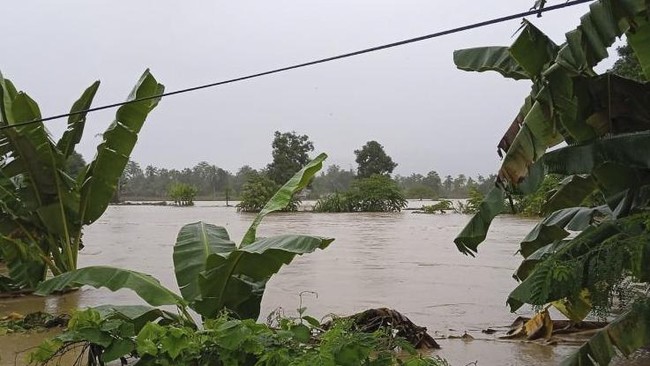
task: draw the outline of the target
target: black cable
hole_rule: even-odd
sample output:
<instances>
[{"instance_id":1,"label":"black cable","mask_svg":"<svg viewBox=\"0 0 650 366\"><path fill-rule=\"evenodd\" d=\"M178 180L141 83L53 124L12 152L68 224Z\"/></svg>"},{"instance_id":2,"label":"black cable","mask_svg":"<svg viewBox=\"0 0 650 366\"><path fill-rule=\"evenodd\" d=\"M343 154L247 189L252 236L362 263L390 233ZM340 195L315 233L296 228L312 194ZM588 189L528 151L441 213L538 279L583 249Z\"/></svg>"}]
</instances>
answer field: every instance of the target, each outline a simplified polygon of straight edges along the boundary
<instances>
[{"instance_id":1,"label":"black cable","mask_svg":"<svg viewBox=\"0 0 650 366\"><path fill-rule=\"evenodd\" d=\"M499 23L531 15L535 15L539 16L544 12L556 10L592 1L594 0L575 0L552 6L548 6L502 17L476 23L430 34L365 49L357 51L290 66L218 82L211 83L137 99L87 109L14 124L2 126L0 126L0 130L63 118L71 116L113 108L125 105L194 91L232 83L309 66L341 59L404 45L477 28Z\"/></svg>"}]
</instances>

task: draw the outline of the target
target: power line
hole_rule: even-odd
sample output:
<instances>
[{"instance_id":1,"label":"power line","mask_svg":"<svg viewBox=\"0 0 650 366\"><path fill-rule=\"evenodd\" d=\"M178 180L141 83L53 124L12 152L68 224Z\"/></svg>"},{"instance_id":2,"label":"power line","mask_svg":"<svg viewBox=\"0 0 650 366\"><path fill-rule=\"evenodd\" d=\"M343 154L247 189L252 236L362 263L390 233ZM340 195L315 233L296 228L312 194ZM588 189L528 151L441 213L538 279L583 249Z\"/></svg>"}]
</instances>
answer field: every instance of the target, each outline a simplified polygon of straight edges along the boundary
<instances>
[{"instance_id":1,"label":"power line","mask_svg":"<svg viewBox=\"0 0 650 366\"><path fill-rule=\"evenodd\" d=\"M62 114L4 126L0 126L0 130L59 119L75 115L94 112L113 108L129 104L181 94L237 82L277 73L319 64L342 59L378 51L452 34L499 23L527 16L534 15L541 16L541 13L561 9L588 2L594 0L574 0L560 4L531 10L476 23L417 37L347 53L289 66L231 79L178 90L147 97L139 98L133 100L110 104L69 113Z\"/></svg>"}]
</instances>

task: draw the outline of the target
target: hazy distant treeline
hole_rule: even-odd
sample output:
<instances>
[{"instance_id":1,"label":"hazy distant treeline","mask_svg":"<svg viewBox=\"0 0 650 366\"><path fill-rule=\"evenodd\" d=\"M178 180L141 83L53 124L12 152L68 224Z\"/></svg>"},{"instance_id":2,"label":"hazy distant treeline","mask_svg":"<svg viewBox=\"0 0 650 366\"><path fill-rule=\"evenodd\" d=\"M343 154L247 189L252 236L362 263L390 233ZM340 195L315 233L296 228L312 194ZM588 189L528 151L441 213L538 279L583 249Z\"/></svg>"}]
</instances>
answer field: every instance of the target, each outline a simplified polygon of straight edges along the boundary
<instances>
[{"instance_id":1,"label":"hazy distant treeline","mask_svg":"<svg viewBox=\"0 0 650 366\"><path fill-rule=\"evenodd\" d=\"M125 170L120 183L119 200L163 200L168 199L168 189L173 182L180 182L195 186L198 191L196 200L223 200L227 198L233 200L237 199L243 186L250 177L263 172L246 165L240 168L235 174L204 161L197 164L193 167L180 170L160 168L149 165L143 169L138 163L130 161ZM467 197L468 191L472 186L485 194L494 183L494 176L472 178L461 174L456 177L446 176L443 180L434 170L424 175L415 173L408 176L393 176L407 198L458 198ZM330 193L342 192L348 189L356 174L355 170L344 170L336 165L330 165L313 180L308 198L317 198Z\"/></svg>"}]
</instances>

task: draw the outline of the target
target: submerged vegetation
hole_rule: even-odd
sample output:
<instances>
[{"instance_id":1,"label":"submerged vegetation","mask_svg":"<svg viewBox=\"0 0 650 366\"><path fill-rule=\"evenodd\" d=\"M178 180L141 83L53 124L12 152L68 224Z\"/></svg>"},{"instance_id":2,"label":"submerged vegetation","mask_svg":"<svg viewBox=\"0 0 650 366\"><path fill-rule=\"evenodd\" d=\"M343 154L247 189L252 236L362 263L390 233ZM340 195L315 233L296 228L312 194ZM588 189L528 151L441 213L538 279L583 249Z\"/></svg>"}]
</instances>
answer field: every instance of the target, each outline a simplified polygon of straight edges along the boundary
<instances>
[{"instance_id":1,"label":"submerged vegetation","mask_svg":"<svg viewBox=\"0 0 650 366\"><path fill-rule=\"evenodd\" d=\"M44 279L49 271L55 275L75 270L77 266L78 252L83 246L82 239L83 227L93 223L103 214L112 198L120 177L136 142L138 134L147 116L157 106L158 98L122 106L117 110L115 120L103 134L103 141L97 148L96 156L90 164L83 166L68 163L74 156L74 149L82 136L86 120L86 113L76 113L69 117L67 129L58 142L53 141L42 122L20 125L21 123L41 118L38 104L24 92L17 90L13 83L0 75L0 126L17 126L0 130L0 142L2 149L0 160L0 256L7 266L9 277L0 275L0 290L33 289ZM163 92L163 88L148 70L143 73L127 100L150 97ZM80 112L89 108L100 83L95 81L72 106L71 112Z\"/></svg>"},{"instance_id":2,"label":"submerged vegetation","mask_svg":"<svg viewBox=\"0 0 650 366\"><path fill-rule=\"evenodd\" d=\"M197 192L197 188L191 185L183 183L178 183L176 182L171 185L169 189L169 195L171 199L176 205L181 206L190 206L194 205L194 199Z\"/></svg>"},{"instance_id":3,"label":"submerged vegetation","mask_svg":"<svg viewBox=\"0 0 650 366\"><path fill-rule=\"evenodd\" d=\"M40 284L38 294L45 295L73 286L88 285L107 288L113 291L126 288L133 290L151 306L102 306L77 312L72 316L67 331L41 344L31 355L31 362L47 363L78 347L88 353L87 364L102 364L116 360L137 357L137 364L230 365L311 365L315 363L323 365L443 365L444 361L418 356L411 345L384 328L369 332L356 331L351 321L335 320L326 327L304 313L304 308L299 309L299 319L279 317L274 327L256 323L260 313L260 305L266 284L273 275L296 256L326 248L334 239L311 236L289 234L266 238L257 238L256 231L264 216L285 207L293 194L304 188L319 169L326 156L322 154L300 171L278 190L255 218L238 246L230 239L225 228L199 222L185 225L179 232L173 255L176 280L182 296L177 295L150 276L142 273L112 267L86 267L55 277ZM412 356L407 360L398 359L395 349L407 350ZM163 305L177 306L178 314L156 308ZM189 308L198 313L202 320L199 324L189 313Z\"/></svg>"},{"instance_id":4,"label":"submerged vegetation","mask_svg":"<svg viewBox=\"0 0 650 366\"><path fill-rule=\"evenodd\" d=\"M406 207L407 202L401 193L395 182L388 176L376 174L367 178L359 179L353 181L349 190L342 193L335 193L328 196L317 201L314 207L314 211L319 212L396 212Z\"/></svg>"},{"instance_id":5,"label":"submerged vegetation","mask_svg":"<svg viewBox=\"0 0 650 366\"><path fill-rule=\"evenodd\" d=\"M358 166L356 178L352 179L347 190L341 193L336 192L319 199L314 207L314 211L319 212L397 212L406 207L407 202L397 184L389 175L397 165L385 152L382 145L374 141L369 141L359 150L355 150Z\"/></svg>"},{"instance_id":6,"label":"submerged vegetation","mask_svg":"<svg viewBox=\"0 0 650 366\"><path fill-rule=\"evenodd\" d=\"M356 150L357 172L328 169L329 182L320 185L313 181L327 155L321 154L307 164L313 144L306 135L274 132L272 162L261 172L243 168L238 174L239 211L258 212L239 243L234 242L224 227L197 221L181 227L173 249L174 274L180 295L146 273L106 266L76 267L84 227L98 220L115 194L155 175L153 170L144 173L128 159L145 119L156 106L163 87L146 70L128 99L147 99L120 107L90 165L73 152L82 135L86 116L99 84L93 83L73 106L67 130L58 142L53 141L42 123L22 124L41 118L37 103L0 75L0 126L9 128L0 130L0 213L0 258L6 265L9 276L0 276L0 291L36 290L39 295L51 295L85 285L112 290L132 289L148 306L104 305L74 312L66 330L32 351L30 362L45 364L77 349L86 355L75 362L96 365L133 358L138 365L369 365L446 365L446 361L418 356L412 344L436 344L423 327L411 326L421 338L406 341L394 322L363 328L356 322L367 313L323 323L307 315L301 304L295 319L277 314L268 324L257 323L267 282L295 257L327 248L334 239L319 236L287 234L259 238L256 231L266 215L279 211L296 211L300 203L297 195L318 186L335 189L316 203L316 212L396 212L406 207L405 197L428 198L460 196L468 199L455 205L447 199L421 208L426 213L453 211L475 215L454 241L460 252L474 256L495 216L507 211L543 217L519 245L522 260L513 277L519 282L506 301L513 312L527 304L540 311L531 319L522 320L514 334L550 338L554 332L548 309L554 307L574 325L591 316L613 319L565 361L564 365L607 364L619 353L627 356L650 342L650 93L650 11L645 0L596 0L577 28L567 34L565 44L558 45L526 19L510 47L483 47L455 51L454 63L466 71L496 71L508 78L531 80L531 91L497 147L504 160L498 174L474 182L462 175L442 181L436 172L393 179L390 175L397 165L375 140ZM196 186L167 174L164 188L178 205L191 205L199 192L228 195L233 186L228 173L206 163L194 172L207 184ZM41 313L30 318L0 318L0 334L66 322ZM630 45L619 50L622 60L601 76L592 69L607 56L607 47L624 34ZM404 358L395 353L405 349Z\"/></svg>"},{"instance_id":7,"label":"submerged vegetation","mask_svg":"<svg viewBox=\"0 0 650 366\"><path fill-rule=\"evenodd\" d=\"M648 189L650 185L650 125L649 84L618 76L610 71L599 76L592 68L607 55L607 49L616 38L625 34L632 50L626 57L636 58L646 77L650 75L650 29L648 3L643 1L599 1L591 4L589 13L582 17L580 26L567 34L566 43L558 46L529 22L525 21L518 37L510 47L486 47L455 51L454 60L459 68L471 71L495 71L513 79L530 79L533 85L530 94L499 144L500 153L505 154L495 187L480 204L479 211L455 240L458 250L472 255L484 239L492 219L504 209L504 196L528 194L546 186L544 197L536 197L531 207L546 216L521 243L519 251L524 258L514 276L521 282L509 295L508 302L513 312L526 304L546 309L552 305L574 322L582 321L589 313L615 316L615 320L596 334L566 361L565 365L608 364L617 351L627 356L636 349L650 344L650 302L647 290L650 279L650 222ZM567 177L559 183L550 181L549 174L557 174ZM546 150L563 142L570 145L550 152ZM610 311L616 306L621 307L614 313ZM642 291L628 291L637 287Z\"/></svg>"}]
</instances>

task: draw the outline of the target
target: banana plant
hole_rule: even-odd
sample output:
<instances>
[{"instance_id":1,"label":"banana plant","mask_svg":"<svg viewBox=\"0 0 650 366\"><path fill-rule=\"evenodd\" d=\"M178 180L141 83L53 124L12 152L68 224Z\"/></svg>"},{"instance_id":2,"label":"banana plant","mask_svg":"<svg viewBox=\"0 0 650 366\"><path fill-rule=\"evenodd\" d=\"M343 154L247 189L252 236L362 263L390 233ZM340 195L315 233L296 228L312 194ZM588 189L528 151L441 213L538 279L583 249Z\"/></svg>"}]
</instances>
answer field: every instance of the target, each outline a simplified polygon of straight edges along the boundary
<instances>
[{"instance_id":1,"label":"banana plant","mask_svg":"<svg viewBox=\"0 0 650 366\"><path fill-rule=\"evenodd\" d=\"M77 177L70 177L65 170L66 162L81 139L86 121L86 110L90 107L99 86L99 81L93 83L72 106L67 128L57 143L53 140L42 122L30 123L42 117L36 102L25 93L17 90L11 81L0 76L0 213L0 255L6 263L9 271L9 278L2 279L20 287L32 290L44 279L48 270L56 275L76 269L78 253L82 245L82 228L97 220L107 208L145 120L158 103L156 96L163 92L164 88L147 69L142 75L128 97L127 102L142 98L152 98L122 106L117 110L115 120L103 134L103 141L98 147L94 158Z\"/></svg>"},{"instance_id":2,"label":"banana plant","mask_svg":"<svg viewBox=\"0 0 650 366\"><path fill-rule=\"evenodd\" d=\"M521 282L507 298L513 312L524 304L543 306L553 305L573 321L581 321L592 310L609 311L614 290L625 280L647 285L650 280L650 218L647 213L650 208L650 112L647 101L650 96L650 85L619 77L611 73L599 75L592 68L607 56L607 50L617 38L625 34L646 75L650 78L650 29L646 0L600 0L592 3L589 12L580 19L580 26L566 34L566 43L558 46L528 21L524 21L520 34L510 47L485 47L455 51L454 61L459 69L470 71L495 71L509 78L532 80L531 91L498 145L498 150L503 159L496 185L481 205L479 210L454 241L460 252L474 256L480 243L484 241L492 219L504 211L504 198L511 193L534 193L546 174L560 174L568 176L548 200L543 209L547 215L520 244L519 252L524 258L514 277ZM623 313L566 361L565 365L607 364L617 350L626 355L649 342L648 326L632 326L650 318L647 294L639 293ZM581 207L584 199L595 192L602 196L607 204L597 207ZM569 146L546 152L562 142Z\"/></svg>"},{"instance_id":3,"label":"banana plant","mask_svg":"<svg viewBox=\"0 0 650 366\"><path fill-rule=\"evenodd\" d=\"M239 244L232 241L225 228L202 222L191 223L182 227L178 234L173 254L175 273L181 296L161 285L159 281L149 275L125 269L97 266L83 268L60 275L41 283L35 294L46 295L73 286L89 285L96 288L104 287L114 291L125 288L135 291L144 301L153 306L170 305L177 306L187 322L194 322L188 312L189 307L205 318L214 318L223 311L228 311L241 318L258 318L260 311L260 306L266 283L282 266L290 263L295 256L313 252L317 249L325 249L334 239L305 235L283 235L266 238L257 238L256 231L262 220L266 215L284 208L295 193L303 189L321 168L326 155L322 153L312 161L280 188L255 218Z\"/></svg>"}]
</instances>

